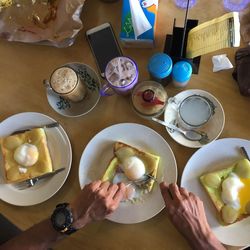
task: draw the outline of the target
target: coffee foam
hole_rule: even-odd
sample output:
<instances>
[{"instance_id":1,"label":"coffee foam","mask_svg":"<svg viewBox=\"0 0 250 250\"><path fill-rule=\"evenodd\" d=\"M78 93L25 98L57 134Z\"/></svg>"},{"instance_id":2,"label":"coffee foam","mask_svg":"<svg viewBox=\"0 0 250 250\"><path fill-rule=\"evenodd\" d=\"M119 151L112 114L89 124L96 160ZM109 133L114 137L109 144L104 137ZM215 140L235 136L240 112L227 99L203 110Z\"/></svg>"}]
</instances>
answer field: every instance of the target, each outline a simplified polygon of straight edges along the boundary
<instances>
[{"instance_id":1,"label":"coffee foam","mask_svg":"<svg viewBox=\"0 0 250 250\"><path fill-rule=\"evenodd\" d=\"M51 77L50 82L51 86L54 90L55 91L60 94L65 94L71 92L75 87L77 83L78 78L75 72L71 68L67 67L62 67L54 71Z\"/></svg>"}]
</instances>

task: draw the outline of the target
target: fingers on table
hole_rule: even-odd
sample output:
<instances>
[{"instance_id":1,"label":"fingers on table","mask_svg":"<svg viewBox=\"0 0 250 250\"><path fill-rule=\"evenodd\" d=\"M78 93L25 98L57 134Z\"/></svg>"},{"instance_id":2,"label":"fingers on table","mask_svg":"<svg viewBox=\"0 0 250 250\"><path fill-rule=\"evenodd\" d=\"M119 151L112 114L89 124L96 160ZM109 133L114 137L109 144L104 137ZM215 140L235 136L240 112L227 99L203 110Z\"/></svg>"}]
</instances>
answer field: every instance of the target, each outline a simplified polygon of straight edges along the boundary
<instances>
[{"instance_id":1,"label":"fingers on table","mask_svg":"<svg viewBox=\"0 0 250 250\"><path fill-rule=\"evenodd\" d=\"M164 182L160 183L161 192L164 200L166 204L168 204L172 201L172 197L169 190L169 186L165 183L167 182Z\"/></svg>"},{"instance_id":2,"label":"fingers on table","mask_svg":"<svg viewBox=\"0 0 250 250\"><path fill-rule=\"evenodd\" d=\"M180 192L179 188L176 183L171 183L169 186L169 190L173 200L178 199L176 200L181 200L182 198L182 196Z\"/></svg>"},{"instance_id":3,"label":"fingers on table","mask_svg":"<svg viewBox=\"0 0 250 250\"><path fill-rule=\"evenodd\" d=\"M186 198L190 197L189 196L189 192L185 189L181 187L179 189L181 195L182 195Z\"/></svg>"},{"instance_id":4,"label":"fingers on table","mask_svg":"<svg viewBox=\"0 0 250 250\"><path fill-rule=\"evenodd\" d=\"M171 183L173 184L168 185L164 182L160 184L161 190L163 197L166 202L169 202L173 200L182 200L184 198L188 198L190 194L187 190L181 187L179 188L176 183Z\"/></svg>"}]
</instances>

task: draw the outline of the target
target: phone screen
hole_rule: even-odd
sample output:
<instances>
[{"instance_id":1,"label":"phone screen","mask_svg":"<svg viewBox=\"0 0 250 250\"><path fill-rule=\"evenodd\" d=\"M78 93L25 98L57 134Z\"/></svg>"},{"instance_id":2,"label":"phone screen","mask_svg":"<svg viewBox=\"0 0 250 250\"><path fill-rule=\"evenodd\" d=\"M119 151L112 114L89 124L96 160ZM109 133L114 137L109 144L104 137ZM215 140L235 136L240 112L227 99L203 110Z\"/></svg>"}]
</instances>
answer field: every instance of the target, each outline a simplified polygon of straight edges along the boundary
<instances>
[{"instance_id":1,"label":"phone screen","mask_svg":"<svg viewBox=\"0 0 250 250\"><path fill-rule=\"evenodd\" d=\"M117 42L111 27L106 27L104 28L99 30L92 33L88 34L87 35L90 45L94 54L100 70L102 75L103 76L104 76L105 68L108 62L114 58L122 55L122 53Z\"/></svg>"}]
</instances>

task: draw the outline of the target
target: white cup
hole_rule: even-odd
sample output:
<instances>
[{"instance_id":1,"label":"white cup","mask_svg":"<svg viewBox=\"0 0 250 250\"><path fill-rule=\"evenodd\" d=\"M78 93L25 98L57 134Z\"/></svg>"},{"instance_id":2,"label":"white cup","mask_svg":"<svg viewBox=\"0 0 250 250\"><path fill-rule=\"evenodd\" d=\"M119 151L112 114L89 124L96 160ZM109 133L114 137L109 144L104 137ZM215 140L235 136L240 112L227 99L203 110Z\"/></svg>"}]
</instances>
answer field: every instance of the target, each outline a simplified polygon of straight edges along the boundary
<instances>
[{"instance_id":1,"label":"white cup","mask_svg":"<svg viewBox=\"0 0 250 250\"><path fill-rule=\"evenodd\" d=\"M215 106L212 101L205 97L200 95L192 95L187 97L180 102L176 104L175 98L170 98L168 102L176 111L177 113L177 123L182 127L188 129L195 129L200 127L204 125L208 122L215 112Z\"/></svg>"}]
</instances>

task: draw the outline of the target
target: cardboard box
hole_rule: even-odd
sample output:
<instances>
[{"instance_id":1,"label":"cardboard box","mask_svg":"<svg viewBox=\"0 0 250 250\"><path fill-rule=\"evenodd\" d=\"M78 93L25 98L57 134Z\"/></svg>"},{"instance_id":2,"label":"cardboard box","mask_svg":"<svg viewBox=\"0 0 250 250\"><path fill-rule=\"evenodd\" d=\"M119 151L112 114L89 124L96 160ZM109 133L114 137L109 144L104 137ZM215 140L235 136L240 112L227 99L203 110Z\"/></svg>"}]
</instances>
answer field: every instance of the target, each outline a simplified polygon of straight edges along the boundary
<instances>
[{"instance_id":1,"label":"cardboard box","mask_svg":"<svg viewBox=\"0 0 250 250\"><path fill-rule=\"evenodd\" d=\"M120 37L121 43L124 47L145 48L150 48L154 47L155 34L156 22L158 6L158 0L123 0L122 12L121 29Z\"/></svg>"}]
</instances>

